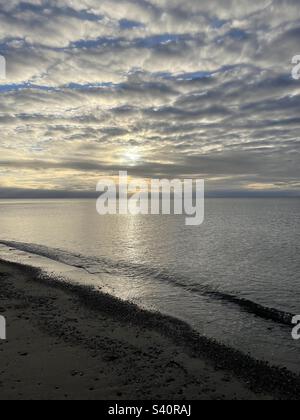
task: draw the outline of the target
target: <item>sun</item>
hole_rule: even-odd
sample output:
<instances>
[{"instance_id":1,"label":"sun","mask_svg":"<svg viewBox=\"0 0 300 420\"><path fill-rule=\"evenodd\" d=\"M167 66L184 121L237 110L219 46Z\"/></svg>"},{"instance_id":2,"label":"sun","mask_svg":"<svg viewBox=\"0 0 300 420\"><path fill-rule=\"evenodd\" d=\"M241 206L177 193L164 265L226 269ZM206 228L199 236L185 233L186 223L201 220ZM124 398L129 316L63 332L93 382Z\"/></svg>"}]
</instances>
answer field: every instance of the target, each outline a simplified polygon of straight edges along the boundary
<instances>
[{"instance_id":1,"label":"sun","mask_svg":"<svg viewBox=\"0 0 300 420\"><path fill-rule=\"evenodd\" d=\"M141 158L141 156L139 152L135 150L129 150L131 151L126 151L123 156L124 160L126 160L127 163L132 166L139 162Z\"/></svg>"}]
</instances>

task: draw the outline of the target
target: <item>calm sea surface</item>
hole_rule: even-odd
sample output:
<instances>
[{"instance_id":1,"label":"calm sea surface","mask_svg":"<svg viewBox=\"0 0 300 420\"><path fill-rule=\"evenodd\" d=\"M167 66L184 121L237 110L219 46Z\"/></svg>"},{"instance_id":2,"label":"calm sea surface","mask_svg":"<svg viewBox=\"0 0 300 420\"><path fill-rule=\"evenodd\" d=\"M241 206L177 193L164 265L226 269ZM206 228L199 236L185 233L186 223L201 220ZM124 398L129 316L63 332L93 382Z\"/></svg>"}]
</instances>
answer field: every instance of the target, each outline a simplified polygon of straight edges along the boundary
<instances>
[{"instance_id":1,"label":"calm sea surface","mask_svg":"<svg viewBox=\"0 0 300 420\"><path fill-rule=\"evenodd\" d=\"M201 227L186 227L183 216L98 216L94 200L0 201L0 241L15 241L14 247L46 256L69 264L80 265L88 272L93 274L95 283L116 296L132 301L146 308L170 314L186 321L201 333L262 359L300 371L300 342L291 339L292 327L281 321L287 313L300 314L300 199L207 199L205 222ZM267 319L274 308L277 321Z\"/></svg>"}]
</instances>

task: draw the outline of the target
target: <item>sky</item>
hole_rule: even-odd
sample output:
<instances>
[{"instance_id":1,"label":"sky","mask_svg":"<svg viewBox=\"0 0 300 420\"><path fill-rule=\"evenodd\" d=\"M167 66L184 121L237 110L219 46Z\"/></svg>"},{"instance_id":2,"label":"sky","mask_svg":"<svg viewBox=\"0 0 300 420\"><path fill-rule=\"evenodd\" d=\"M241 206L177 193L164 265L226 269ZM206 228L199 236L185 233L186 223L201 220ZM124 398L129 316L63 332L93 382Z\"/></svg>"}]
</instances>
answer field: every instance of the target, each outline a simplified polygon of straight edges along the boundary
<instances>
[{"instance_id":1,"label":"sky","mask_svg":"<svg viewBox=\"0 0 300 420\"><path fill-rule=\"evenodd\" d=\"M45 197L88 196L95 191L97 182L102 178L115 177L120 170L127 170L131 178L204 178L208 192L227 195L300 195L299 165L300 81L292 78L293 57L300 54L300 13L299 0L87 0L0 0L0 54L6 59L6 78L0 78L0 197Z\"/></svg>"}]
</instances>

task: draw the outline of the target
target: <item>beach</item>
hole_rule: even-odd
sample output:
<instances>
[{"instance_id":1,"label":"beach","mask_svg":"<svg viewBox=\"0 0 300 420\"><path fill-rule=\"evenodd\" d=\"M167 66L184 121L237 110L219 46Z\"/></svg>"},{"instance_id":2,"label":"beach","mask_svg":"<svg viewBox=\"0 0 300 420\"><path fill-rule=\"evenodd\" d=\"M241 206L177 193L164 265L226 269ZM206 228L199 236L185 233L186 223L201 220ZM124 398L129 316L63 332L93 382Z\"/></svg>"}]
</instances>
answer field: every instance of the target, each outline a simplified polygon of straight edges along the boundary
<instances>
[{"instance_id":1,"label":"beach","mask_svg":"<svg viewBox=\"0 0 300 420\"><path fill-rule=\"evenodd\" d=\"M91 400L166 400L299 399L300 378L284 369L272 368L264 363L255 361L249 357L200 336L183 322L155 313L146 312L135 306L89 288L65 283L60 279L56 281L29 267L0 262L0 314L7 319L7 341L0 341L0 400L24 399L37 400L72 400L76 399Z\"/></svg>"},{"instance_id":2,"label":"beach","mask_svg":"<svg viewBox=\"0 0 300 420\"><path fill-rule=\"evenodd\" d=\"M299 109L300 103L299 3L293 0L241 1L89 0L16 0L0 4L0 115L2 131L0 153L0 400L101 400L105 414L124 414L135 406L137 418L158 402L172 409L185 404L193 408L199 400L300 400L300 179ZM131 405L128 401L148 401ZM112 413L106 408L111 403Z\"/></svg>"},{"instance_id":3,"label":"beach","mask_svg":"<svg viewBox=\"0 0 300 420\"><path fill-rule=\"evenodd\" d=\"M291 333L293 316L299 313L299 301L298 297L300 268L298 255L299 239L298 230L293 228L299 213L299 200L208 200L206 202L206 223L198 229L187 228L181 216L159 217L152 216L130 217L115 216L99 217L95 209L95 200L30 200L25 203L18 200L0 201L1 228L0 257L6 261L30 266L64 279L97 288L102 292L123 300L132 302L149 311L155 311L183 321L200 334L259 360L264 360L272 365L284 367L296 373L300 373L299 342L292 339ZM284 224L275 223L284 214Z\"/></svg>"}]
</instances>

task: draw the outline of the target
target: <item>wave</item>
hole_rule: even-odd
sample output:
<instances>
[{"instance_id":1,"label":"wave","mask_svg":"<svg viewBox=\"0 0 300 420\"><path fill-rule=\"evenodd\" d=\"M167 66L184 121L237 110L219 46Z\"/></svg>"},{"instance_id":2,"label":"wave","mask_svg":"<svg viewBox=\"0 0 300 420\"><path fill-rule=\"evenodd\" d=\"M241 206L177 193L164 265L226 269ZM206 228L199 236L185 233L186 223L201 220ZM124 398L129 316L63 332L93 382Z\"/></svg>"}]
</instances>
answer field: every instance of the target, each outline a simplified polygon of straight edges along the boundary
<instances>
[{"instance_id":1,"label":"wave","mask_svg":"<svg viewBox=\"0 0 300 420\"><path fill-rule=\"evenodd\" d=\"M266 320L275 322L284 325L290 326L295 315L278 309L269 307L242 297L215 289L208 285L198 284L189 284L189 279L180 275L174 276L165 270L156 270L145 265L123 262L125 261L115 261L105 258L88 257L78 254L73 254L69 252L40 245L8 241L0 241L0 243L14 249L26 252L40 256L74 267L83 269L90 274L96 274L107 273L113 275L121 275L130 278L138 276L146 278L151 278L160 281L167 282L174 287L179 287L191 293L196 293L202 296L207 296L213 299L236 305L241 309L251 314Z\"/></svg>"},{"instance_id":2,"label":"wave","mask_svg":"<svg viewBox=\"0 0 300 420\"><path fill-rule=\"evenodd\" d=\"M222 292L218 291L206 292L208 294L214 297L237 305L248 312L253 314L261 318L285 325L291 326L293 317L295 316L294 314L265 306L244 298L239 297Z\"/></svg>"}]
</instances>

